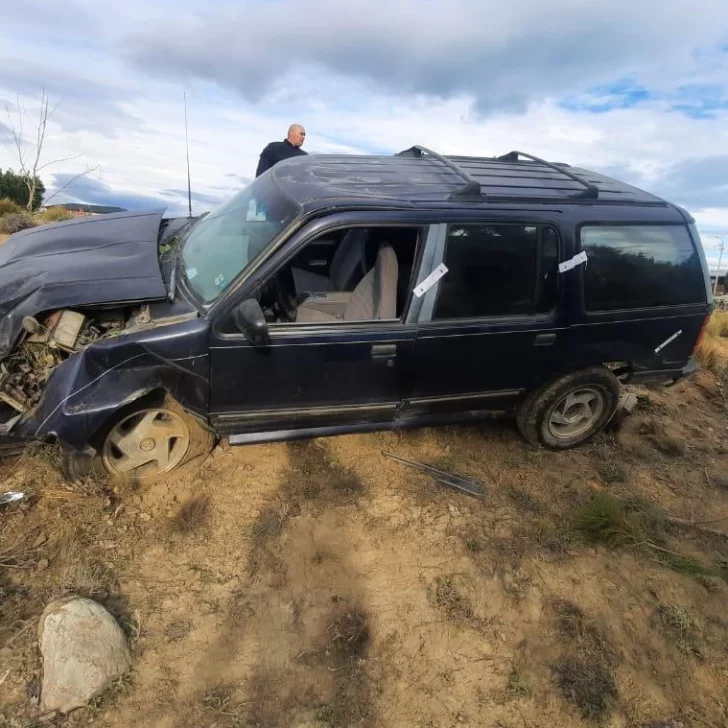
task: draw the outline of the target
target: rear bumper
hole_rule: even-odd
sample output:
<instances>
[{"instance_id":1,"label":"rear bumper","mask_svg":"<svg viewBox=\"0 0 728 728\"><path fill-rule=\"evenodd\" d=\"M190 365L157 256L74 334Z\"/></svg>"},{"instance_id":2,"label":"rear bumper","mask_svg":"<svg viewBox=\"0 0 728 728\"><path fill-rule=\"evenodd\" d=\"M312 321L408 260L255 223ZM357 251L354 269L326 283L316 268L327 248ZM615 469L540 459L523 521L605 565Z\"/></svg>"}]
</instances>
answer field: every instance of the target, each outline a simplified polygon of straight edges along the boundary
<instances>
[{"instance_id":1,"label":"rear bumper","mask_svg":"<svg viewBox=\"0 0 728 728\"><path fill-rule=\"evenodd\" d=\"M666 386L671 386L695 373L699 368L698 364L692 356L685 366L680 369L648 370L635 372L629 377L628 384L662 384Z\"/></svg>"}]
</instances>

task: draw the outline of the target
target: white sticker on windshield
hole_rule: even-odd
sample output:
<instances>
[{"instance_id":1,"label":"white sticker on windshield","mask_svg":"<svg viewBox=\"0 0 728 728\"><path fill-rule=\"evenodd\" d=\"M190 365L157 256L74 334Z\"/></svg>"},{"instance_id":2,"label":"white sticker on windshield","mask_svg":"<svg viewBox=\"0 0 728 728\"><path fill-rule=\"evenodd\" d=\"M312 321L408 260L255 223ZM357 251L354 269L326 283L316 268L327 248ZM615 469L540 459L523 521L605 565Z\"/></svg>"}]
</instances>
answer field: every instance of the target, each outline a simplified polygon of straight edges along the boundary
<instances>
[{"instance_id":1,"label":"white sticker on windshield","mask_svg":"<svg viewBox=\"0 0 728 728\"><path fill-rule=\"evenodd\" d=\"M682 330L679 330L671 336L662 343L656 348L655 347L654 353L658 353L664 348L678 338L682 334Z\"/></svg>"},{"instance_id":2,"label":"white sticker on windshield","mask_svg":"<svg viewBox=\"0 0 728 728\"><path fill-rule=\"evenodd\" d=\"M420 298L441 279L448 271L448 269L443 262L417 286L413 290L415 296Z\"/></svg>"},{"instance_id":3,"label":"white sticker on windshield","mask_svg":"<svg viewBox=\"0 0 728 728\"><path fill-rule=\"evenodd\" d=\"M220 273L214 280L215 285L219 287L224 287L226 283L226 281L225 277L223 273Z\"/></svg>"},{"instance_id":4,"label":"white sticker on windshield","mask_svg":"<svg viewBox=\"0 0 728 728\"><path fill-rule=\"evenodd\" d=\"M191 268L187 270L187 278L190 280L194 279L198 274L198 272L196 268Z\"/></svg>"},{"instance_id":5,"label":"white sticker on windshield","mask_svg":"<svg viewBox=\"0 0 728 728\"><path fill-rule=\"evenodd\" d=\"M570 259L559 264L559 272L563 273L568 271L583 263L586 264L587 262L587 255L585 251L583 251L578 254Z\"/></svg>"}]
</instances>

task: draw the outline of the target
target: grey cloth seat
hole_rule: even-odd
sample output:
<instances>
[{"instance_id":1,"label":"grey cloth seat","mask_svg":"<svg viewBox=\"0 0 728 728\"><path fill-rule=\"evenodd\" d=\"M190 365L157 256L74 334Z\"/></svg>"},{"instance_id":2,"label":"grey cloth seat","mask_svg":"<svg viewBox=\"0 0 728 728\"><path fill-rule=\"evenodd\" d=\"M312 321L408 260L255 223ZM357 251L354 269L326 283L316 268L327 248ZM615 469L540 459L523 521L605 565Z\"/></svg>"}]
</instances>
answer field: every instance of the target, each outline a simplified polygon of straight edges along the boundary
<instances>
[{"instance_id":1,"label":"grey cloth seat","mask_svg":"<svg viewBox=\"0 0 728 728\"><path fill-rule=\"evenodd\" d=\"M360 276L365 275L365 245L370 232L364 228L354 228L347 231L340 242L331 262L329 271L330 277L299 268L292 268L295 286L298 294L304 293L338 291L351 291Z\"/></svg>"},{"instance_id":2,"label":"grey cloth seat","mask_svg":"<svg viewBox=\"0 0 728 728\"><path fill-rule=\"evenodd\" d=\"M325 323L339 320L348 321L360 321L396 318L398 267L397 257L392 247L385 243L379 249L375 265L350 294L337 292L330 296L322 295L305 301L298 307L296 321L304 323Z\"/></svg>"}]
</instances>

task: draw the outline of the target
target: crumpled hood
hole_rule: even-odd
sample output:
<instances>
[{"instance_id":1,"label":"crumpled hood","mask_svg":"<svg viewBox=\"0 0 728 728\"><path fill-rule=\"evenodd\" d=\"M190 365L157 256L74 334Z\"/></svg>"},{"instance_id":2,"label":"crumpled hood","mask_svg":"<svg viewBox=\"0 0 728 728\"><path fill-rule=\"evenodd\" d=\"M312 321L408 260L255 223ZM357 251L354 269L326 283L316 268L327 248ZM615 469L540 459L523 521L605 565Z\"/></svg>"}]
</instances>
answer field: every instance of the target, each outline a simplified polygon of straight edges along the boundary
<instances>
[{"instance_id":1,"label":"crumpled hood","mask_svg":"<svg viewBox=\"0 0 728 728\"><path fill-rule=\"evenodd\" d=\"M23 317L66 307L144 301L165 298L166 292L158 261L158 233L163 211L117 213L58 223L13 234L0 249L0 357L7 356L21 331Z\"/></svg>"}]
</instances>

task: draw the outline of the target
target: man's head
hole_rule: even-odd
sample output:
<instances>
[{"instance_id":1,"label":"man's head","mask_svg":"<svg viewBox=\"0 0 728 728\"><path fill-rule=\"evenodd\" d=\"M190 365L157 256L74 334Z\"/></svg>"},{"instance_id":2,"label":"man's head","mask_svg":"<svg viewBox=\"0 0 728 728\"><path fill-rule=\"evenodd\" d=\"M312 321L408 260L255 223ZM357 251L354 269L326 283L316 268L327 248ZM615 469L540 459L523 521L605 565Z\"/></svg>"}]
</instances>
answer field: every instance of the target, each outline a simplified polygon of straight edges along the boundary
<instances>
[{"instance_id":1,"label":"man's head","mask_svg":"<svg viewBox=\"0 0 728 728\"><path fill-rule=\"evenodd\" d=\"M295 147L301 147L305 141L306 133L304 127L299 124L292 124L289 128L287 136L287 140Z\"/></svg>"}]
</instances>

